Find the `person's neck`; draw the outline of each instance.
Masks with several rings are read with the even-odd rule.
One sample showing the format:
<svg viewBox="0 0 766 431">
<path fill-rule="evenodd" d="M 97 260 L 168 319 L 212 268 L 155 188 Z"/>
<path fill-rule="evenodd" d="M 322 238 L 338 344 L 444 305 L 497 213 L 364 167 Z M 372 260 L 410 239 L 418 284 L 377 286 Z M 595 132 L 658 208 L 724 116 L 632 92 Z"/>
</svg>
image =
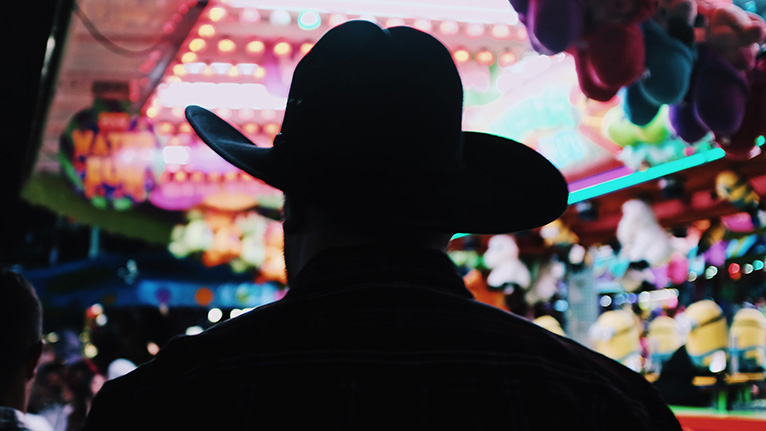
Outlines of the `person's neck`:
<svg viewBox="0 0 766 431">
<path fill-rule="evenodd" d="M 23 376 L 20 372 L 8 385 L 2 393 L 0 393 L 0 406 L 9 407 L 20 411 L 26 414 L 27 395 L 28 395 L 26 387 L 27 383 Z"/>
<path fill-rule="evenodd" d="M 316 231 L 307 233 L 295 234 L 285 233 L 285 258 L 288 283 L 295 278 L 300 271 L 317 255 L 327 250 L 335 248 L 361 246 L 365 247 L 376 246 L 382 247 L 401 239 L 404 247 L 408 247 L 444 251 L 451 235 L 444 234 L 435 238 L 429 236 L 426 241 L 421 238 L 400 238 L 391 234 L 368 234 Z"/>
</svg>

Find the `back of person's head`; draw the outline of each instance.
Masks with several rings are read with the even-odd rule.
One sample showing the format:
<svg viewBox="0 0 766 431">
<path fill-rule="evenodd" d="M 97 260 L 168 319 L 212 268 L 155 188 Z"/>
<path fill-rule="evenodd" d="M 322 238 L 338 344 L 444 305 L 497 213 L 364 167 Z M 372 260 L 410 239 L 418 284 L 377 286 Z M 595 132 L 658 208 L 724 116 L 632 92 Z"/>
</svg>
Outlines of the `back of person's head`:
<svg viewBox="0 0 766 431">
<path fill-rule="evenodd" d="M 9 381 L 13 379 L 29 361 L 30 355 L 33 355 L 41 340 L 42 328 L 42 314 L 41 305 L 32 285 L 21 275 L 5 268 L 0 268 L 0 393 L 4 390 Z"/>
</svg>

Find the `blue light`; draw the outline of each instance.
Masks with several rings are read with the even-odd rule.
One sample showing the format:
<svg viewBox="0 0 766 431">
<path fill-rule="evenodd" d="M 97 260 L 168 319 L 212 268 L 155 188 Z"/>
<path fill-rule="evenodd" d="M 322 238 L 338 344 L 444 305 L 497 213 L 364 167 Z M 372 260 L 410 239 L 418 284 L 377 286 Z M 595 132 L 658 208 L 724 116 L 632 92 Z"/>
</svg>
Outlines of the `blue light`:
<svg viewBox="0 0 766 431">
<path fill-rule="evenodd" d="M 304 11 L 299 15 L 298 20 L 299 27 L 303 30 L 312 30 L 318 28 L 321 24 L 321 19 L 318 13 L 311 11 Z"/>
</svg>

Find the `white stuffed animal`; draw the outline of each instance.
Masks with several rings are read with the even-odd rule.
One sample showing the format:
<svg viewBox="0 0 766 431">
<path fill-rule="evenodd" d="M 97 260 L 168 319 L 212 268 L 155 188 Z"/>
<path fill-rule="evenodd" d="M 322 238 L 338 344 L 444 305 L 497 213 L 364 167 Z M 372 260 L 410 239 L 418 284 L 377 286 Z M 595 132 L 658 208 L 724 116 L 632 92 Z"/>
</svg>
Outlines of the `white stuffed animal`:
<svg viewBox="0 0 766 431">
<path fill-rule="evenodd" d="M 513 236 L 509 235 L 494 235 L 489 241 L 487 250 L 483 256 L 484 262 L 487 267 L 491 269 L 487 279 L 488 285 L 492 287 L 500 287 L 507 283 L 517 285 L 524 289 L 528 288 L 531 282 L 531 276 L 529 271 L 525 264 L 519 258 L 519 248 Z"/>
<path fill-rule="evenodd" d="M 668 263 L 674 252 L 670 236 L 665 229 L 660 226 L 652 209 L 647 203 L 638 199 L 633 199 L 625 202 L 622 207 L 622 217 L 617 226 L 616 236 L 622 248 L 620 253 L 631 262 L 645 261 L 652 267 L 660 266 Z"/>
</svg>

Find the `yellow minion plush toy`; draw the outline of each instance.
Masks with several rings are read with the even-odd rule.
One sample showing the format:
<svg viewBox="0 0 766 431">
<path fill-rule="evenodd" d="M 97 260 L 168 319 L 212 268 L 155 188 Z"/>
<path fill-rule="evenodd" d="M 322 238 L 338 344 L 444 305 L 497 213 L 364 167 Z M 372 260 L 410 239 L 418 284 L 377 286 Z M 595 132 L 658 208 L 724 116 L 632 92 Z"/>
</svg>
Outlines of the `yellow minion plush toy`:
<svg viewBox="0 0 766 431">
<path fill-rule="evenodd" d="M 595 325 L 591 328 L 590 335 L 594 345 L 594 350 L 623 364 L 635 371 L 640 372 L 642 367 L 641 358 L 641 348 L 638 327 L 632 313 L 626 310 L 613 310 L 602 313 Z"/>
<path fill-rule="evenodd" d="M 565 334 L 557 319 L 549 315 L 544 315 L 534 319 L 534 323 L 558 335 L 565 336 Z"/>
<path fill-rule="evenodd" d="M 687 351 L 694 365 L 698 368 L 715 373 L 725 370 L 726 364 L 726 355 L 728 336 L 727 322 L 721 308 L 713 300 L 701 300 L 690 305 L 684 313 L 690 324 L 690 329 L 686 346 Z"/>
<path fill-rule="evenodd" d="M 738 310 L 734 317 L 730 332 L 730 352 L 732 359 L 732 365 L 736 362 L 738 371 L 745 372 L 759 372 L 766 369 L 766 316 L 758 310 L 750 308 Z"/>
<path fill-rule="evenodd" d="M 678 324 L 673 318 L 666 316 L 658 316 L 650 322 L 647 333 L 648 349 L 650 356 L 653 370 L 660 371 L 663 364 L 668 361 L 673 354 L 683 343 L 680 330 Z"/>
<path fill-rule="evenodd" d="M 758 211 L 761 207 L 759 196 L 745 178 L 733 171 L 726 170 L 719 173 L 716 178 L 716 191 L 719 197 L 728 201 L 738 208 L 748 213 L 751 217 L 756 225 L 758 225 L 757 215 Z"/>
</svg>

